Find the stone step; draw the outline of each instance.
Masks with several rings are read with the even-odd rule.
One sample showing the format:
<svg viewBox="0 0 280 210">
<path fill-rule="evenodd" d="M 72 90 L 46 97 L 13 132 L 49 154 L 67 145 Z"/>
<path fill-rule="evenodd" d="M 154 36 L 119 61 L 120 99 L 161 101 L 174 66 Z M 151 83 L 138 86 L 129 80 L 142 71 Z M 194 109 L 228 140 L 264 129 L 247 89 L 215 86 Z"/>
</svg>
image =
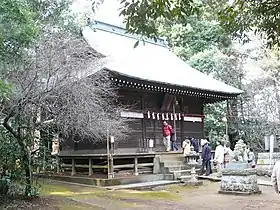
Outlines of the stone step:
<svg viewBox="0 0 280 210">
<path fill-rule="evenodd" d="M 165 174 L 166 173 L 173 173 L 173 171 L 186 170 L 190 169 L 190 167 L 186 166 L 171 166 L 167 167 L 164 167 Z"/>
<path fill-rule="evenodd" d="M 184 170 L 190 170 L 191 168 L 191 166 L 187 165 L 183 165 L 185 166 L 172 166 L 166 167 L 169 171 L 170 172 Z M 196 166 L 198 167 L 194 167 L 197 169 L 201 169 L 201 166 Z"/>
<path fill-rule="evenodd" d="M 191 171 L 191 169 L 186 169 L 188 170 L 183 170 L 173 171 L 174 179 L 175 180 L 177 180 L 179 177 L 186 176 L 190 175 Z M 200 171 L 200 169 L 196 169 L 196 170 L 197 175 Z"/>
<path fill-rule="evenodd" d="M 191 175 L 184 175 L 186 176 L 181 176 L 177 179 L 180 180 L 182 182 L 186 182 L 190 180 L 191 179 Z M 196 179 L 198 177 L 196 174 Z"/>
<path fill-rule="evenodd" d="M 180 161 L 167 161 L 163 162 L 164 167 L 183 167 L 187 165 L 183 162 L 181 161 Z"/>
<path fill-rule="evenodd" d="M 184 162 L 185 161 L 185 157 L 183 156 L 163 156 L 165 157 L 160 157 L 160 161 L 162 162 L 169 161 L 180 161 Z"/>
</svg>

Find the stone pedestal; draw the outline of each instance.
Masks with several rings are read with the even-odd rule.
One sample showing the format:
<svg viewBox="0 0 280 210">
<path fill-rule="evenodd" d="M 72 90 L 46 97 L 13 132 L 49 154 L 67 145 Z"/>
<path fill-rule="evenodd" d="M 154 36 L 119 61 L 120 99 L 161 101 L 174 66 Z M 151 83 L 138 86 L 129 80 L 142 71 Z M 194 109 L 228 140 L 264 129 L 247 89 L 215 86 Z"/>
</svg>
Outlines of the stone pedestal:
<svg viewBox="0 0 280 210">
<path fill-rule="evenodd" d="M 217 193 L 223 194 L 244 195 L 261 194 L 257 181 L 257 173 L 256 169 L 248 168 L 248 164 L 246 163 L 230 163 L 227 168 L 222 171 L 222 179 L 220 185 L 220 189 Z"/>
</svg>

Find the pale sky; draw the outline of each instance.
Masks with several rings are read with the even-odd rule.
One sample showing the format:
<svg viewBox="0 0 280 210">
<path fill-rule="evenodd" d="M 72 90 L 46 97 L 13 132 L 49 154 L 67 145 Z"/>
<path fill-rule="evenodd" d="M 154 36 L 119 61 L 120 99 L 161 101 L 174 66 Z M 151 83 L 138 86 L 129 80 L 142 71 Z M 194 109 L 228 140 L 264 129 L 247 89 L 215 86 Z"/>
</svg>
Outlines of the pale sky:
<svg viewBox="0 0 280 210">
<path fill-rule="evenodd" d="M 118 0 L 104 0 L 104 2 L 99 8 L 94 16 L 94 19 L 97 20 L 111 24 L 119 26 L 121 26 L 123 21 L 123 18 L 119 16 L 120 10 L 119 12 L 120 5 L 120 1 Z M 73 11 L 79 13 L 79 12 L 86 13 L 91 13 L 91 15 L 93 15 L 91 12 L 91 1 L 89 0 L 73 0 Z"/>
</svg>

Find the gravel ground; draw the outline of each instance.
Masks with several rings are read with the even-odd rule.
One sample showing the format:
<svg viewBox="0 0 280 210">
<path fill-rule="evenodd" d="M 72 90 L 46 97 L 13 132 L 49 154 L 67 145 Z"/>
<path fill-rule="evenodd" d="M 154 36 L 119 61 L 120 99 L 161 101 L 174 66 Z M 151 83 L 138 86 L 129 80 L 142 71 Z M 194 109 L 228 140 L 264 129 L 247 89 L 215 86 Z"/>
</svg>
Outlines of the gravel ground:
<svg viewBox="0 0 280 210">
<path fill-rule="evenodd" d="M 249 210 L 253 209 L 272 210 L 280 209 L 280 198 L 270 186 L 260 186 L 262 193 L 261 195 L 243 196 L 225 195 L 221 195 L 217 193 L 219 187 L 219 183 L 212 183 L 206 181 L 202 187 L 196 188 L 186 188 L 182 186 L 175 185 L 167 187 L 158 187 L 152 190 L 155 192 L 168 192 L 172 195 L 173 193 L 175 197 L 170 198 L 154 199 L 151 198 L 147 199 L 139 197 L 135 198 L 130 197 L 125 198 L 121 197 L 117 199 L 112 199 L 99 197 L 98 200 L 93 198 L 80 199 L 79 201 L 83 203 L 92 204 L 96 205 L 97 203 L 102 204 L 102 208 L 115 210 L 122 209 L 148 209 L 152 210 L 156 209 L 165 210 L 171 209 L 182 210 L 196 210 L 200 209 L 205 210 Z M 127 203 L 126 207 L 119 204 L 121 203 Z"/>
<path fill-rule="evenodd" d="M 150 191 L 117 190 L 113 191 L 109 191 L 81 186 L 67 185 L 66 184 L 52 183 L 55 185 L 60 185 L 60 187 L 67 187 L 67 190 L 74 192 L 75 195 L 57 196 L 43 196 L 38 203 L 38 199 L 33 205 L 28 203 L 23 205 L 19 204 L 12 206 L 18 208 L 6 208 L 9 209 L 35 209 L 50 210 L 65 209 L 69 210 L 80 209 L 109 210 L 127 210 L 131 209 L 146 210 L 170 210 L 233 210 L 250 210 L 254 209 L 267 210 L 273 210 L 280 209 L 280 197 L 274 191 L 272 187 L 266 186 L 260 186 L 262 193 L 261 195 L 245 196 L 223 195 L 218 194 L 219 183 L 215 182 L 204 181 L 204 185 L 198 188 L 190 188 L 179 185 L 164 186 L 155 188 Z M 91 192 L 88 194 L 85 192 Z"/>
</svg>

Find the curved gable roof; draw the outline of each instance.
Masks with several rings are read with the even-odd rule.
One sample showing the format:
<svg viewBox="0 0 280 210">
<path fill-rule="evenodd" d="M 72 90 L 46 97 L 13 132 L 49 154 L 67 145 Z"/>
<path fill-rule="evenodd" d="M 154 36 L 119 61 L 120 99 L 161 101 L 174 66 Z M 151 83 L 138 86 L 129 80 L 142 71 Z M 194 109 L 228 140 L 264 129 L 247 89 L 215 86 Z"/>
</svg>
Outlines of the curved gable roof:
<svg viewBox="0 0 280 210">
<path fill-rule="evenodd" d="M 162 42 L 158 44 L 148 40 L 144 45 L 141 41 L 135 49 L 134 45 L 137 39 L 130 35 L 127 35 L 121 32 L 121 28 L 104 24 L 94 30 L 89 27 L 86 27 L 83 32 L 84 36 L 93 48 L 107 57 L 107 61 L 104 67 L 112 71 L 114 71 L 122 75 L 143 80 L 184 87 L 197 89 L 214 92 L 218 92 L 226 94 L 235 95 L 241 94 L 243 91 L 226 84 L 193 68 L 165 47 Z"/>
</svg>

